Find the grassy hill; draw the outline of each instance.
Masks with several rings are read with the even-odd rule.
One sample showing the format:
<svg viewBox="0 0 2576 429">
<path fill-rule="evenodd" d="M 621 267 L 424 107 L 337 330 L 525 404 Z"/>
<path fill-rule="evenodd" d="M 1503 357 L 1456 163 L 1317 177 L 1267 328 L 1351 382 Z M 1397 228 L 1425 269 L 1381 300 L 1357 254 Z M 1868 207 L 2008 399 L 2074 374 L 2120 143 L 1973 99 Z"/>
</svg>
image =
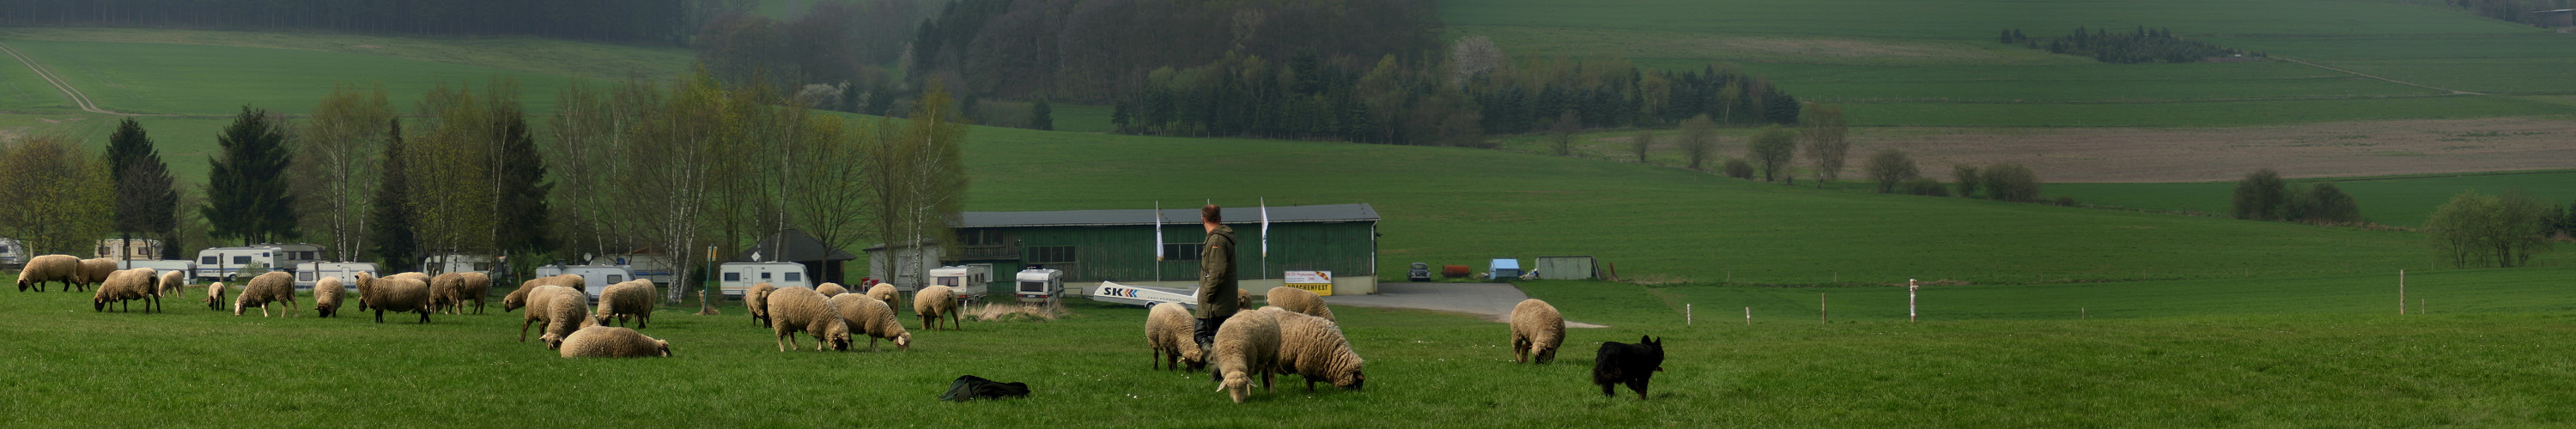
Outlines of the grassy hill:
<svg viewBox="0 0 2576 429">
<path fill-rule="evenodd" d="M 2576 172 L 2557 171 L 2553 172 L 2532 172 L 2291 181 L 2299 191 L 2312 183 L 2330 182 L 2354 197 L 2361 207 L 2364 218 L 2372 222 L 2405 227 L 2419 226 L 2437 207 L 2467 189 L 2489 194 L 2521 193 L 2564 204 L 2576 198 Z M 2064 195 L 2095 204 L 2168 211 L 2196 212 L 2225 216 L 2232 211 L 2230 200 L 2234 182 L 2204 183 L 2082 184 L 2051 184 L 2044 191 L 2050 195 Z"/>
</svg>

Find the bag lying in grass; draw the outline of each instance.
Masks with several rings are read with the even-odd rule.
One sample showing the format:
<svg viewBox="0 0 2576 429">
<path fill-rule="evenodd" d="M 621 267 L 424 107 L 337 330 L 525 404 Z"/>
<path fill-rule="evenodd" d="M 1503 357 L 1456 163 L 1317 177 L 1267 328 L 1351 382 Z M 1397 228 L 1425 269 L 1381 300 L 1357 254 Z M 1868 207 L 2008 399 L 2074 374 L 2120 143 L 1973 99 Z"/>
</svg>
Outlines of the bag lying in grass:
<svg viewBox="0 0 2576 429">
<path fill-rule="evenodd" d="M 1026 384 L 1018 382 L 1001 383 L 966 374 L 955 380 L 949 390 L 941 396 L 941 400 L 962 402 L 980 399 L 997 399 L 1015 397 L 1026 397 L 1030 392 Z"/>
</svg>

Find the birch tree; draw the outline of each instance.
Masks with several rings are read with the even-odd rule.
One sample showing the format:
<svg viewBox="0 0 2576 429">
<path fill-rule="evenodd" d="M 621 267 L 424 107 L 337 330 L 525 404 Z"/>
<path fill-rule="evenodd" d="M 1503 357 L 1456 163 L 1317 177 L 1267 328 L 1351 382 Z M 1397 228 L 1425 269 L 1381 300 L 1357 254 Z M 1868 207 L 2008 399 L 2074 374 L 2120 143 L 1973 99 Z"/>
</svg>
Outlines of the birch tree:
<svg viewBox="0 0 2576 429">
<path fill-rule="evenodd" d="M 363 216 L 356 211 L 375 184 L 360 172 L 377 159 L 378 145 L 383 140 L 393 114 L 384 89 L 379 84 L 370 91 L 362 91 L 356 85 L 338 84 L 318 102 L 306 124 L 301 156 L 295 158 L 300 194 L 297 200 L 303 207 L 301 218 L 307 230 L 316 232 L 326 241 L 330 259 L 340 261 L 354 260 L 364 245 Z"/>
</svg>

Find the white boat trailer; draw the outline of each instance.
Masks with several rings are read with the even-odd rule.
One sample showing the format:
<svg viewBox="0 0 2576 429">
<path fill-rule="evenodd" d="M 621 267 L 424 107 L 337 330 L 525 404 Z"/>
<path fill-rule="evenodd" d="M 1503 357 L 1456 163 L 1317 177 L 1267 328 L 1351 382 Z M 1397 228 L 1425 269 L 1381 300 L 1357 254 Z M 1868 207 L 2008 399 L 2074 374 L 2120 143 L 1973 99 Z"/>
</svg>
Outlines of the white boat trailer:
<svg viewBox="0 0 2576 429">
<path fill-rule="evenodd" d="M 1163 303 L 1173 303 L 1182 305 L 1184 309 L 1194 310 L 1197 301 L 1195 289 L 1174 289 L 1127 285 L 1107 281 L 1103 281 L 1088 295 L 1092 300 L 1149 307 Z"/>
</svg>

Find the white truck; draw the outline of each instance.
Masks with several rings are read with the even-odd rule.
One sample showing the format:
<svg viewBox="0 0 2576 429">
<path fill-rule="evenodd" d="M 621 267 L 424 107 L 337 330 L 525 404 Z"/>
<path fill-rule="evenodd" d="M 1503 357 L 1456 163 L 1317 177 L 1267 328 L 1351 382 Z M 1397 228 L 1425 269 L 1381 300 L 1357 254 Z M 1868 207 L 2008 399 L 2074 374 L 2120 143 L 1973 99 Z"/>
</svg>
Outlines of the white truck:
<svg viewBox="0 0 2576 429">
<path fill-rule="evenodd" d="M 294 288 L 308 290 L 313 288 L 321 278 L 336 277 L 340 279 L 344 286 L 354 288 L 356 275 L 361 272 L 373 276 L 382 276 L 381 270 L 376 264 L 363 262 L 306 262 L 295 265 Z"/>
<path fill-rule="evenodd" d="M 719 286 L 722 294 L 729 296 L 740 296 L 749 288 L 759 283 L 769 283 L 773 286 L 782 288 L 791 287 L 810 287 L 814 285 L 805 271 L 805 265 L 791 262 L 727 262 L 719 266 Z"/>
<path fill-rule="evenodd" d="M 565 274 L 574 274 L 582 276 L 584 283 L 584 290 L 591 298 L 596 299 L 608 285 L 629 281 L 635 277 L 631 269 L 625 266 L 593 265 L 577 265 L 573 266 L 557 265 L 547 265 L 536 269 L 535 276 L 544 277 Z M 657 285 L 657 288 L 668 287 L 665 285 Z"/>
<path fill-rule="evenodd" d="M 269 271 L 283 270 L 292 265 L 286 263 L 284 251 L 276 247 L 261 246 L 222 247 L 207 248 L 200 251 L 193 276 L 204 281 L 233 281 L 250 278 Z"/>
</svg>

